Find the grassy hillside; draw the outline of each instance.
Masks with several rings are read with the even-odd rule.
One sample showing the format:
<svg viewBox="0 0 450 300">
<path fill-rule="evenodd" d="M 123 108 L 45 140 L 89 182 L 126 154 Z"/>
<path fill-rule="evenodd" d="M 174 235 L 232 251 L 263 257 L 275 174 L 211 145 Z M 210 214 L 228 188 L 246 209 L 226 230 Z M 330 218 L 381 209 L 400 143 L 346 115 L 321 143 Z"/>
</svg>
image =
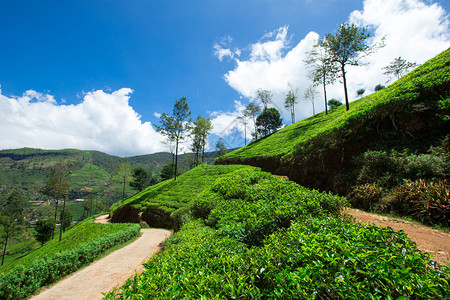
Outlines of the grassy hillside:
<svg viewBox="0 0 450 300">
<path fill-rule="evenodd" d="M 196 198 L 198 194 L 211 185 L 215 179 L 239 169 L 253 168 L 252 167 L 235 165 L 233 166 L 217 166 L 201 165 L 179 176 L 176 181 L 172 180 L 167 180 L 150 187 L 143 191 L 123 201 L 118 202 L 111 207 L 112 222 L 137 222 L 144 221 L 152 227 L 161 227 L 172 228 L 176 227 L 179 221 L 179 214 L 190 202 Z"/>
<path fill-rule="evenodd" d="M 402 232 L 396 232 L 391 229 L 355 223 L 341 215 L 342 209 L 346 202 L 344 198 L 308 189 L 250 167 L 228 166 L 203 166 L 184 174 L 184 181 L 177 186 L 174 181 L 165 184 L 167 196 L 171 189 L 179 190 L 172 195 L 183 195 L 183 203 L 191 199 L 190 204 L 184 207 L 182 228 L 165 243 L 165 249 L 146 263 L 144 272 L 129 279 L 123 286 L 106 294 L 106 299 L 316 299 L 401 299 L 405 298 L 420 299 L 447 298 L 449 294 L 450 269 L 439 266 L 418 250 L 413 242 Z M 164 192 L 157 192 L 149 198 L 156 199 Z M 209 181 L 201 186 L 198 190 L 200 179 Z M 221 173 L 214 181 L 212 172 Z M 138 204 L 137 199 L 129 199 L 130 203 Z"/>
<path fill-rule="evenodd" d="M 51 284 L 97 259 L 101 254 L 115 246 L 122 244 L 138 236 L 140 232 L 140 227 L 136 224 L 95 224 L 91 218 L 80 223 L 69 229 L 63 235 L 60 243 L 57 237 L 25 256 L 9 264 L 5 265 L 0 268 L 0 299 L 24 299 L 36 292 L 43 286 Z"/>
<path fill-rule="evenodd" d="M 326 115 L 324 112 L 286 127 L 273 134 L 223 156 L 215 161 L 219 164 L 247 164 L 260 167 L 266 170 L 285 175 L 305 186 L 341 192 L 335 189 L 333 178 L 352 166 L 354 158 L 369 150 L 405 150 L 411 153 L 424 153 L 432 146 L 438 146 L 450 131 L 449 122 L 445 120 L 450 111 L 450 50 L 446 50 L 381 91 L 352 102 L 348 111 L 342 106 Z"/>
</svg>

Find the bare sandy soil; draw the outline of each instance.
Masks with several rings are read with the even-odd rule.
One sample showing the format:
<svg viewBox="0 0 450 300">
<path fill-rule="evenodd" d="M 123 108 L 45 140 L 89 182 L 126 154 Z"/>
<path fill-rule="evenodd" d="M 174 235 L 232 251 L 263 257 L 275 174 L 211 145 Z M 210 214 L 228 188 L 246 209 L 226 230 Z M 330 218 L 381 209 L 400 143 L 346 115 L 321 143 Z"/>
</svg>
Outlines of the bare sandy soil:
<svg viewBox="0 0 450 300">
<path fill-rule="evenodd" d="M 142 235 L 136 240 L 130 244 L 89 265 L 89 266 L 70 275 L 48 288 L 43 289 L 39 294 L 31 298 L 34 300 L 54 300 L 75 299 L 79 300 L 88 299 L 103 299 L 101 292 L 108 292 L 114 287 L 120 286 L 128 278 L 132 276 L 137 272 L 139 273 L 143 271 L 143 267 L 142 263 L 148 260 L 152 255 L 160 250 L 159 244 L 171 235 L 171 231 L 160 229 L 141 229 Z M 106 217 L 102 216 L 95 222 L 103 223 L 107 222 Z"/>
<path fill-rule="evenodd" d="M 421 225 L 415 224 L 407 221 L 378 215 L 369 213 L 356 209 L 350 209 L 346 212 L 355 217 L 355 219 L 364 223 L 372 223 L 377 225 L 386 227 L 388 226 L 395 230 L 403 230 L 411 240 L 415 242 L 419 250 L 430 253 L 433 260 L 434 260 L 441 264 L 450 264 L 450 234 L 442 231 Z"/>
</svg>

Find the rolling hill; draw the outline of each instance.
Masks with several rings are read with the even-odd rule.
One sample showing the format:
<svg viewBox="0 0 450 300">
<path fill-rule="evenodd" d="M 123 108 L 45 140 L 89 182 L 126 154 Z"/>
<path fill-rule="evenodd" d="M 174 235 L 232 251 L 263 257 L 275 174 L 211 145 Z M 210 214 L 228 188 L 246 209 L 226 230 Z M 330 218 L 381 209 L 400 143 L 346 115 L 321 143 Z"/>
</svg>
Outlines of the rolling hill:
<svg viewBox="0 0 450 300">
<path fill-rule="evenodd" d="M 427 153 L 431 147 L 439 147 L 448 152 L 448 136 L 450 132 L 448 117 L 450 110 L 450 50 L 446 50 L 416 69 L 382 90 L 350 103 L 350 111 L 345 111 L 344 105 L 334 110 L 327 115 L 323 112 L 284 128 L 272 134 L 216 159 L 216 164 L 245 164 L 259 167 L 276 174 L 285 175 L 301 185 L 322 190 L 326 190 L 345 195 L 349 192 L 352 186 L 351 182 L 356 182 L 357 159 L 368 151 L 397 151 L 412 154 Z"/>
</svg>

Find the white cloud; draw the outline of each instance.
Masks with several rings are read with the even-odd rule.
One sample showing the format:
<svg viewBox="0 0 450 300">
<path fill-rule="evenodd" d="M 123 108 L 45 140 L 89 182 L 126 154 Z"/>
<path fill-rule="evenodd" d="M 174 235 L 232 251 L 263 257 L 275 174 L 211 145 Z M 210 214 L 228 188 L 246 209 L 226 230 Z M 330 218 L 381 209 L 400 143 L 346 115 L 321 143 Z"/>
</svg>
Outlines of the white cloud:
<svg viewBox="0 0 450 300">
<path fill-rule="evenodd" d="M 111 93 L 107 93 L 101 90 L 86 93 L 82 102 L 76 105 L 58 105 L 53 96 L 39 93 L 31 90 L 26 92 L 20 97 L 2 95 L 0 89 L 0 125 L 2 129 L 0 147 L 4 149 L 9 148 L 32 147 L 48 149 L 74 148 L 78 149 L 97 150 L 112 154 L 123 156 L 151 153 L 166 150 L 161 142 L 164 138 L 153 129 L 150 122 L 142 122 L 140 117 L 129 104 L 130 95 L 133 91 L 127 87 Z"/>
<path fill-rule="evenodd" d="M 367 58 L 368 65 L 360 67 L 348 67 L 347 72 L 348 85 L 350 101 L 356 98 L 356 90 L 366 88 L 366 95 L 372 91 L 376 84 L 385 84 L 388 78 L 383 73 L 382 67 L 386 66 L 395 58 L 399 56 L 412 62 L 422 63 L 446 49 L 450 46 L 449 17 L 445 10 L 437 4 L 428 4 L 420 0 L 364 0 L 363 11 L 354 11 L 349 16 L 349 22 L 367 26 L 374 32 L 371 42 L 376 42 L 385 37 L 386 46 Z M 288 84 L 298 91 L 299 98 L 302 99 L 305 90 L 310 84 L 304 62 L 305 52 L 309 50 L 320 36 L 314 32 L 310 32 L 297 44 L 290 48 L 288 38 L 288 26 L 284 26 L 265 35 L 257 42 L 246 47 L 251 50 L 245 59 L 229 55 L 236 63 L 235 67 L 224 75 L 225 81 L 243 96 L 249 99 L 254 98 L 256 90 L 260 88 L 272 91 L 273 95 L 273 105 L 280 110 L 287 124 L 291 118 L 283 105 L 284 99 L 288 89 Z M 296 107 L 296 120 L 302 119 L 312 114 L 312 110 L 310 101 L 300 100 Z M 338 82 L 327 88 L 328 98 L 343 99 L 343 85 Z M 322 93 L 316 104 L 316 111 L 324 110 L 322 87 L 317 88 Z M 223 119 L 227 115 L 235 113 L 224 113 Z"/>
<path fill-rule="evenodd" d="M 162 114 L 157 112 L 154 112 L 153 114 L 156 118 L 160 118 Z"/>
</svg>

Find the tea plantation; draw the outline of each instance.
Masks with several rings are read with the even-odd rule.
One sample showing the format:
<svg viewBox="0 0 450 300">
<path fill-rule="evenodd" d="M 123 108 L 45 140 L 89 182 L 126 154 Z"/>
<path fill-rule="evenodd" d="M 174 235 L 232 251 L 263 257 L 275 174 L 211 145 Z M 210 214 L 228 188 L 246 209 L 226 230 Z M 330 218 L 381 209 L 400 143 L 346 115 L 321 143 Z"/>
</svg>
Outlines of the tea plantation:
<svg viewBox="0 0 450 300">
<path fill-rule="evenodd" d="M 425 254 L 420 252 L 412 241 L 402 232 L 354 222 L 341 214 L 347 200 L 338 196 L 307 189 L 253 168 L 242 168 L 219 177 L 197 196 L 187 192 L 194 200 L 186 206 L 182 229 L 165 242 L 165 250 L 146 263 L 146 270 L 141 274 L 129 279 L 123 286 L 108 293 L 105 299 L 316 299 L 400 299 L 404 298 L 421 299 L 445 298 L 450 296 L 449 280 L 450 270 L 448 266 L 439 266 Z"/>
</svg>

